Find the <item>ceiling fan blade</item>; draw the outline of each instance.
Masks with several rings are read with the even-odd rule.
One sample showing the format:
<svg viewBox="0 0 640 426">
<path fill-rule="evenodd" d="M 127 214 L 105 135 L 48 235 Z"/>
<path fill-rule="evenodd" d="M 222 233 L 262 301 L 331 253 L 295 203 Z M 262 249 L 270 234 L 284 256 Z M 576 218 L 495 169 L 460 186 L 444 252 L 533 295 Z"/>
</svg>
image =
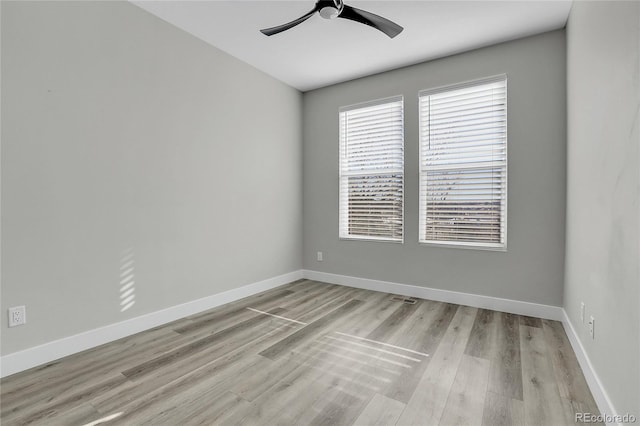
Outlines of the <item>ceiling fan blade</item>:
<svg viewBox="0 0 640 426">
<path fill-rule="evenodd" d="M 403 31 L 403 27 L 387 19 L 372 13 L 345 5 L 343 11 L 338 17 L 358 22 L 370 26 L 383 32 L 391 38 L 393 38 Z"/>
<path fill-rule="evenodd" d="M 317 7 L 312 10 L 299 18 L 288 23 L 273 27 L 259 30 L 264 34 L 268 36 L 274 35 L 294 27 L 310 18 L 312 15 L 318 11 Z"/>
</svg>

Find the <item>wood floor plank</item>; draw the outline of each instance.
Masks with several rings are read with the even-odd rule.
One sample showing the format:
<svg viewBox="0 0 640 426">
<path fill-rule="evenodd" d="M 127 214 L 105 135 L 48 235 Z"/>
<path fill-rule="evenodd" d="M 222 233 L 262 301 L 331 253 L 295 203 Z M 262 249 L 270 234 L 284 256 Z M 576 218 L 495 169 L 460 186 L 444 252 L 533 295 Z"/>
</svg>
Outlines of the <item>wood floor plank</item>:
<svg viewBox="0 0 640 426">
<path fill-rule="evenodd" d="M 46 401 L 40 404 L 27 407 L 19 411 L 14 411 L 2 414 L 2 424 L 9 424 L 13 422 L 17 424 L 30 424 L 40 422 L 53 422 L 52 418 L 60 416 L 76 407 L 82 406 L 91 400 L 93 396 L 109 390 L 125 382 L 127 378 L 120 374 L 106 378 L 101 378 L 87 387 L 73 391 L 53 396 Z"/>
<path fill-rule="evenodd" d="M 151 404 L 169 395 L 190 388 L 203 381 L 213 379 L 216 389 L 225 386 L 224 390 L 228 389 L 229 384 L 261 357 L 255 356 L 248 356 L 246 352 L 253 348 L 257 351 L 271 345 L 290 333 L 290 329 L 282 328 L 270 331 L 266 333 L 260 329 L 254 330 L 247 330 L 240 336 L 213 350 L 197 354 L 197 360 L 192 357 L 171 364 L 171 368 L 161 370 L 152 375 L 145 376 L 137 383 L 126 384 L 116 392 L 95 398 L 91 403 L 102 412 L 108 412 L 125 407 L 128 411 L 138 410 L 141 406 Z M 272 323 L 277 319 L 270 319 Z"/>
<path fill-rule="evenodd" d="M 224 390 L 212 377 L 198 382 L 193 386 L 183 388 L 181 392 L 174 389 L 165 388 L 166 392 L 162 393 L 157 393 L 152 397 L 144 399 L 145 404 L 137 404 L 135 408 L 129 407 L 123 409 L 123 415 L 117 418 L 117 423 L 130 425 L 189 424 L 196 424 L 201 423 L 210 424 L 231 416 L 237 410 L 242 410 L 250 404 L 237 396 Z"/>
<path fill-rule="evenodd" d="M 352 300 L 328 313 L 319 319 L 311 323 L 279 342 L 261 352 L 260 355 L 272 359 L 276 359 L 294 348 L 302 342 L 314 337 L 320 331 L 333 321 L 343 316 L 353 313 L 354 309 L 363 303 L 361 300 Z"/>
<path fill-rule="evenodd" d="M 483 411 L 482 426 L 510 426 L 513 422 L 513 417 L 511 407 L 511 398 L 489 391 L 486 391 L 485 402 Z"/>
<path fill-rule="evenodd" d="M 396 331 L 398 327 L 406 321 L 411 315 L 417 311 L 421 303 L 412 304 L 408 304 L 397 302 L 397 306 L 393 313 L 388 317 L 377 327 L 369 333 L 368 338 L 374 340 L 380 340 L 385 341 Z"/>
<path fill-rule="evenodd" d="M 236 379 L 240 381 L 245 381 L 252 376 L 251 372 L 256 370 L 250 365 L 241 365 L 232 368 L 235 373 L 235 377 L 227 374 L 227 379 Z M 177 386 L 175 383 L 171 383 L 163 387 L 167 390 L 162 393 L 154 392 L 155 395 L 148 397 L 144 396 L 139 398 L 150 400 L 153 406 L 155 400 L 159 400 L 160 397 L 166 397 L 167 392 L 175 393 Z M 211 367 L 207 366 L 199 371 L 195 379 L 197 382 L 202 377 L 211 376 L 207 370 L 211 371 Z M 135 405 L 126 407 L 130 411 L 138 411 L 146 409 L 140 405 L 140 402 Z M 256 420 L 251 414 L 248 414 L 249 418 L 247 421 Z M 185 377 L 180 387 L 183 383 L 186 387 L 188 377 Z M 220 378 L 218 378 L 214 387 L 218 386 Z M 231 384 L 223 383 L 227 389 Z M 257 345 L 256 350 L 264 349 Z M 282 411 L 275 411 L 275 415 L 281 413 Z M 251 409 L 248 409 L 246 414 L 251 413 Z M 227 370 L 222 370 L 226 373 L 229 371 Z M 283 367 L 288 366 L 285 363 Z M 259 409 L 257 413 L 261 413 Z M 232 423 L 234 418 L 232 416 Z M 290 381 L 296 381 L 290 379 Z M 258 359 L 262 357 L 257 357 Z M 116 408 L 112 406 L 111 408 Z"/>
<path fill-rule="evenodd" d="M 443 412 L 461 360 L 464 353 L 475 318 L 477 309 L 464 306 L 460 306 L 457 310 L 418 384 L 398 422 L 401 425 L 435 425 L 439 423 Z"/>
<path fill-rule="evenodd" d="M 94 400 L 93 404 L 103 412 L 112 410 L 123 404 L 128 404 L 130 400 L 144 399 L 148 398 L 149 392 L 182 383 L 186 386 L 190 385 L 181 381 L 197 373 L 196 382 L 211 375 L 224 375 L 237 364 L 248 360 L 246 349 L 251 348 L 264 348 L 292 332 L 289 327 L 272 328 L 281 321 L 265 315 L 266 322 L 261 322 L 253 328 L 237 330 L 232 338 L 227 339 L 208 347 L 203 348 L 187 357 L 176 360 L 170 364 L 168 368 L 161 368 L 149 374 L 144 375 L 129 386 L 124 384 L 121 391 Z"/>
<path fill-rule="evenodd" d="M 328 386 L 320 380 L 320 374 L 309 374 L 310 370 L 297 365 L 285 379 L 277 382 L 258 398 L 251 403 L 248 409 L 229 418 L 223 425 L 255 425 L 296 424 L 293 420 L 314 403 L 321 393 Z"/>
<path fill-rule="evenodd" d="M 87 377 L 102 377 L 116 375 L 134 363 L 165 352 L 173 345 L 186 343 L 182 337 L 169 329 L 151 331 L 143 336 L 135 336 L 127 338 L 120 342 L 104 345 L 99 350 L 86 351 L 84 358 L 80 355 L 69 357 L 50 367 L 36 370 L 31 378 L 20 376 L 3 379 L 2 394 L 0 399 L 3 417 L 7 411 L 20 410 L 20 407 L 27 407 L 42 403 L 60 395 L 81 390 L 86 387 L 91 385 L 91 381 L 87 381 Z"/>
<path fill-rule="evenodd" d="M 516 399 L 512 399 L 511 404 L 511 411 L 513 422 L 513 426 L 526 426 L 525 415 L 525 410 L 524 406 L 525 406 L 524 402 Z M 573 425 L 573 423 L 567 423 L 567 425 Z"/>
<path fill-rule="evenodd" d="M 291 315 L 296 319 L 300 321 L 310 323 L 318 319 L 327 313 L 337 308 L 352 299 L 362 300 L 360 298 L 362 291 L 357 289 L 341 287 L 331 298 L 320 304 L 306 308 L 303 312 L 298 313 L 296 309 L 291 309 Z"/>
<path fill-rule="evenodd" d="M 32 420 L 29 424 L 32 426 L 51 426 L 52 424 L 67 425 L 84 425 L 102 417 L 89 403 L 77 406 L 73 406 L 67 410 L 51 410 L 49 414 L 37 420 Z M 3 421 L 2 425 L 11 426 L 14 424 L 24 424 L 22 421 L 16 422 L 9 421 L 5 422 Z"/>
<path fill-rule="evenodd" d="M 321 366 L 320 371 L 326 376 L 328 372 L 330 377 L 329 386 L 314 403 L 310 410 L 318 413 L 311 417 L 301 416 L 298 424 L 340 424 L 348 425 L 354 422 L 366 407 L 369 400 L 382 390 L 397 377 L 401 376 L 403 370 L 410 370 L 426 359 L 412 354 L 397 347 L 387 346 L 368 340 L 358 340 L 342 335 L 335 336 L 325 335 L 322 343 L 329 346 L 324 352 L 327 356 L 327 364 Z"/>
<path fill-rule="evenodd" d="M 345 293 L 345 289 L 340 286 L 327 284 L 325 287 L 320 287 L 314 288 L 315 292 L 310 292 L 299 298 L 290 297 L 285 303 L 279 303 L 278 306 L 285 308 L 293 318 L 297 318 L 311 309 L 318 307 L 331 300 L 338 295 Z"/>
<path fill-rule="evenodd" d="M 474 324 L 465 353 L 471 356 L 483 358 L 491 361 L 488 390 L 492 392 L 522 400 L 522 382 L 519 335 L 519 316 L 511 314 L 480 309 Z"/>
<path fill-rule="evenodd" d="M 258 324 L 270 320 L 270 317 L 258 314 L 254 314 L 251 318 L 236 324 L 218 332 L 179 347 L 172 351 L 128 369 L 122 372 L 129 380 L 135 380 L 160 368 L 167 366 L 175 361 L 189 356 L 205 347 L 210 346 L 244 330 L 248 330 L 254 327 Z M 282 308 L 271 309 L 269 313 L 275 315 L 279 315 L 286 311 Z"/>
<path fill-rule="evenodd" d="M 357 418 L 358 414 L 361 410 L 361 406 L 365 405 L 366 401 L 363 397 L 338 391 L 333 391 L 328 403 L 320 405 L 316 405 L 318 413 L 314 417 L 308 424 L 311 426 L 325 426 L 346 425 L 351 424 Z M 323 394 L 318 400 L 325 399 Z"/>
<path fill-rule="evenodd" d="M 518 316 L 519 320 L 519 324 L 522 325 L 531 327 L 542 328 L 542 320 L 539 318 L 532 317 L 520 315 Z"/>
<path fill-rule="evenodd" d="M 205 418 L 216 419 L 221 415 L 230 416 L 234 410 L 245 408 L 249 403 L 225 390 L 225 385 L 231 378 L 221 378 L 210 375 L 204 375 L 196 377 L 192 375 L 189 379 L 182 379 L 164 386 L 156 390 L 149 389 L 147 393 L 128 403 L 121 404 L 114 408 L 123 413 L 118 419 L 118 423 L 127 425 L 154 424 L 177 424 L 185 422 L 189 424 L 198 423 L 198 419 L 209 425 Z"/>
<path fill-rule="evenodd" d="M 393 304 L 387 299 L 388 306 L 384 304 L 383 295 L 378 293 L 376 297 L 364 303 L 363 307 L 359 312 L 359 316 L 354 318 L 347 324 L 340 322 L 331 323 L 332 327 L 326 329 L 314 339 L 306 341 L 304 345 L 295 349 L 276 361 L 266 358 L 264 363 L 255 367 L 253 371 L 249 371 L 249 379 L 239 381 L 231 390 L 249 401 L 253 401 L 263 394 L 268 393 L 268 389 L 281 381 L 287 381 L 292 374 L 296 374 L 297 371 L 308 366 L 338 370 L 347 377 L 351 376 L 348 367 L 335 362 L 328 363 L 329 357 L 319 341 L 325 340 L 327 335 L 338 336 L 334 331 L 338 330 L 352 332 L 359 332 L 367 334 L 393 312 L 386 307 Z M 272 366 L 267 371 L 260 367 Z M 372 362 L 368 365 L 374 368 Z M 335 351 L 329 355 L 336 355 Z"/>
<path fill-rule="evenodd" d="M 482 425 L 483 413 L 488 382 L 490 363 L 488 360 L 467 355 L 463 355 L 459 365 L 453 385 L 449 394 L 447 400 L 440 423 L 441 426 L 460 425 Z"/>
<path fill-rule="evenodd" d="M 353 424 L 356 426 L 380 426 L 395 425 L 406 405 L 404 404 L 380 394 L 375 394 L 362 412 Z"/>
<path fill-rule="evenodd" d="M 524 410 L 523 401 L 492 392 L 488 390 L 486 394 L 482 422 L 483 426 L 524 426 Z"/>
<path fill-rule="evenodd" d="M 464 354 L 475 357 L 484 358 L 490 360 L 493 358 L 496 351 L 496 341 L 498 329 L 499 312 L 483 309 L 479 309 L 471 331 L 468 343 Z"/>
<path fill-rule="evenodd" d="M 267 294 L 263 297 L 255 301 L 247 300 L 231 309 L 216 310 L 207 314 L 190 318 L 191 322 L 178 327 L 174 327 L 175 331 L 182 334 L 187 334 L 197 332 L 203 330 L 210 332 L 229 327 L 228 324 L 238 320 L 238 316 L 248 316 L 246 307 L 252 307 L 262 310 L 269 310 L 280 306 L 284 298 L 295 295 L 295 292 L 288 290 L 283 290 L 271 294 Z"/>
<path fill-rule="evenodd" d="M 234 344 L 233 349 L 219 353 L 211 353 L 209 358 L 204 362 L 193 363 L 188 359 L 172 366 L 168 373 L 158 375 L 148 376 L 138 383 L 129 382 L 124 388 L 112 393 L 94 398 L 91 403 L 102 412 L 106 413 L 116 410 L 123 409 L 128 412 L 133 411 L 138 411 L 149 405 L 161 405 L 163 400 L 172 395 L 202 386 L 211 390 L 215 389 L 221 393 L 227 390 L 231 385 L 237 379 L 255 363 L 259 361 L 262 357 L 254 356 L 248 356 L 246 351 L 253 347 L 257 350 L 270 345 L 284 336 L 290 331 L 284 329 L 274 331 L 267 335 L 259 332 L 259 337 L 240 346 Z"/>
<path fill-rule="evenodd" d="M 387 312 L 380 317 L 378 309 L 381 301 L 379 294 L 372 298 L 367 296 L 357 316 L 331 322 L 313 339 L 306 340 L 274 362 L 277 370 L 285 372 L 275 386 L 267 389 L 260 387 L 262 394 L 252 400 L 258 407 L 286 405 L 286 409 L 266 412 L 262 412 L 262 421 L 271 424 L 305 424 L 327 421 L 322 415 L 318 418 L 318 413 L 326 411 L 331 412 L 331 421 L 337 421 L 338 416 L 345 419 L 355 418 L 364 407 L 368 399 L 366 395 L 373 395 L 377 385 L 381 386 L 385 382 L 379 383 L 390 369 L 376 364 L 376 360 L 348 353 L 349 348 L 325 348 L 325 342 L 329 337 L 336 336 L 335 330 L 350 330 L 348 325 L 356 324 L 354 328 L 361 332 L 373 330 L 381 322 L 393 312 L 389 309 L 382 309 Z M 293 390 L 288 387 L 282 388 L 283 384 L 291 383 L 296 384 L 301 381 L 312 387 L 316 393 L 315 398 L 296 399 L 295 405 L 290 403 L 290 398 L 296 398 L 298 390 Z M 260 411 L 256 408 L 247 418 L 242 419 L 242 423 L 253 423 L 258 421 L 256 413 Z M 367 317 L 366 325 L 361 316 Z M 345 400 L 351 401 L 348 405 L 343 404 Z M 368 313 L 376 313 L 369 318 Z M 361 400 L 360 405 L 353 403 Z"/>
<path fill-rule="evenodd" d="M 316 399 L 310 406 L 306 407 L 301 406 L 299 410 L 287 414 L 285 423 L 292 424 L 351 424 L 359 415 L 378 388 L 374 387 L 376 378 L 371 375 L 363 375 L 364 364 L 357 363 L 355 358 L 348 359 L 337 357 L 332 353 L 325 353 L 325 359 L 323 363 L 307 364 L 317 377 L 318 390 Z M 348 376 L 342 375 L 335 370 L 337 365 L 344 371 L 349 370 L 353 374 Z"/>
<path fill-rule="evenodd" d="M 404 323 L 400 324 L 392 329 L 384 337 L 387 343 L 414 350 L 421 352 L 429 353 L 434 351 L 440 339 L 446 330 L 458 307 L 457 305 L 425 300 L 420 300 L 414 313 L 411 314 Z"/>
<path fill-rule="evenodd" d="M 186 395 L 180 400 L 174 400 L 170 402 L 172 408 L 162 411 L 157 414 L 152 412 L 150 417 L 144 419 L 144 413 L 138 413 L 138 417 L 142 420 L 134 423 L 141 426 L 154 426 L 162 424 L 168 425 L 189 424 L 199 424 L 206 425 L 222 423 L 237 413 L 247 408 L 250 404 L 246 401 L 230 392 L 225 392 L 221 395 L 217 394 L 212 398 L 209 391 L 196 396 Z"/>
<path fill-rule="evenodd" d="M 383 392 L 385 396 L 407 404 L 412 397 L 430 363 L 433 355 L 437 350 L 458 312 L 458 306 L 444 303 L 432 303 L 424 305 L 431 310 L 423 316 L 420 310 L 416 311 L 416 317 L 412 316 L 409 320 L 415 324 L 423 324 L 420 329 L 415 328 L 415 334 L 409 339 L 403 338 L 389 339 L 396 344 L 422 353 L 429 354 L 429 358 L 424 360 L 418 365 L 403 371 Z"/>
<path fill-rule="evenodd" d="M 489 377 L 488 390 L 502 395 L 508 397 L 523 400 L 523 394 L 520 335 L 518 315 L 505 313 L 497 313 L 498 320 L 493 349 L 490 357 L 491 363 L 491 367 Z"/>
<path fill-rule="evenodd" d="M 585 412 L 593 413 L 599 410 L 585 380 L 582 370 L 572 349 L 563 327 L 559 321 L 542 320 L 545 341 L 550 353 L 553 369 L 561 397 L 579 404 Z"/>
<path fill-rule="evenodd" d="M 364 304 L 358 311 L 358 315 L 351 316 L 349 321 L 343 321 L 336 325 L 332 331 L 337 331 L 360 337 L 365 337 L 375 329 L 378 325 L 389 317 L 396 309 L 397 303 L 392 301 L 389 293 L 369 292 L 362 290 L 357 290 L 353 297 L 358 300 L 363 300 Z"/>
<path fill-rule="evenodd" d="M 552 367 L 548 349 L 545 342 L 543 330 L 539 328 L 520 325 L 523 384 L 525 422 L 528 426 L 562 425 L 566 423 L 566 419 Z"/>
<path fill-rule="evenodd" d="M 561 402 L 564 409 L 567 424 L 570 424 L 572 422 L 577 423 L 581 423 L 577 419 L 576 415 L 579 414 L 583 415 L 585 413 L 594 413 L 593 409 L 590 405 L 581 403 L 577 401 L 571 400 L 561 397 Z M 598 422 L 595 421 L 588 424 L 592 425 L 603 426 L 606 425 L 602 422 Z M 596 411 L 597 414 L 597 408 Z"/>
</svg>

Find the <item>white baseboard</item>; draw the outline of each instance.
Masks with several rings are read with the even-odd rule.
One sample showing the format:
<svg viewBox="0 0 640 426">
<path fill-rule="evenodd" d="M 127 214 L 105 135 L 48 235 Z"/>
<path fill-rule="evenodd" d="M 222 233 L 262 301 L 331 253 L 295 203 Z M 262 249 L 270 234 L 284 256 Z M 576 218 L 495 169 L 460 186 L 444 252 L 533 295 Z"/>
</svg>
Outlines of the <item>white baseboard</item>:
<svg viewBox="0 0 640 426">
<path fill-rule="evenodd" d="M 309 270 L 303 270 L 303 278 L 334 284 L 407 296 L 480 308 L 559 321 L 563 321 L 563 309 L 560 307 L 513 300 L 466 293 L 398 283 L 333 274 Z"/>
<path fill-rule="evenodd" d="M 102 327 L 0 357 L 0 378 L 88 349 L 191 315 L 271 289 L 302 278 L 346 286 L 390 293 L 517 314 L 562 321 L 571 344 L 596 402 L 602 414 L 614 416 L 616 412 L 612 403 L 592 365 L 577 334 L 564 309 L 560 307 L 431 288 L 391 282 L 340 275 L 308 270 L 298 270 L 220 293 Z"/>
<path fill-rule="evenodd" d="M 615 417 L 617 413 L 612 402 L 604 388 L 588 356 L 576 331 L 565 310 L 563 308 L 563 316 L 562 320 L 566 334 L 576 355 L 594 399 L 602 415 L 606 415 L 610 417 Z M 618 425 L 621 423 L 613 422 L 607 422 L 607 425 Z"/>
<path fill-rule="evenodd" d="M 116 323 L 50 342 L 24 350 L 0 357 L 0 378 L 85 350 L 146 330 L 228 303 L 277 287 L 302 278 L 303 274 L 302 269 L 223 292 Z"/>
</svg>

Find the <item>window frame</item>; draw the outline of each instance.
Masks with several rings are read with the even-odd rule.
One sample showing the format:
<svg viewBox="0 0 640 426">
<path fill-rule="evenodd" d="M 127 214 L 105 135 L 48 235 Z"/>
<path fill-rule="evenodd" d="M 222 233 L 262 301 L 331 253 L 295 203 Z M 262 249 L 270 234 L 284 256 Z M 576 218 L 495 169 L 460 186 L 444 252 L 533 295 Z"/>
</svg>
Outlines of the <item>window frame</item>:
<svg viewBox="0 0 640 426">
<path fill-rule="evenodd" d="M 503 252 L 507 252 L 508 234 L 508 159 L 508 84 L 508 74 L 499 74 L 492 76 L 445 85 L 419 91 L 417 100 L 418 116 L 418 237 L 418 245 L 428 247 L 436 247 Z M 426 204 L 423 212 L 423 204 L 421 200 L 423 180 L 423 165 L 422 128 L 423 124 L 421 106 L 421 97 L 477 86 L 496 82 L 504 82 L 505 92 L 504 96 L 505 104 L 505 138 L 504 147 L 505 153 L 504 168 L 505 172 L 504 183 L 504 204 L 501 222 L 501 231 L 504 236 L 502 243 L 484 243 L 460 241 L 454 241 L 422 240 L 421 237 L 423 221 L 426 221 Z"/>
<path fill-rule="evenodd" d="M 405 236 L 405 200 L 406 196 L 405 191 L 406 181 L 405 176 L 406 172 L 405 151 L 405 102 L 404 95 L 401 94 L 343 106 L 339 108 L 338 113 L 338 236 L 340 241 L 359 241 L 404 244 Z M 343 214 L 342 208 L 343 204 L 342 200 L 344 195 L 342 192 L 342 136 L 341 115 L 346 112 L 400 101 L 402 120 L 402 203 L 400 219 L 401 221 L 401 231 L 402 235 L 401 239 L 388 238 L 376 236 L 353 235 L 342 236 L 343 223 L 343 217 L 349 218 L 348 212 Z M 377 174 L 384 173 L 384 170 L 379 170 Z"/>
</svg>

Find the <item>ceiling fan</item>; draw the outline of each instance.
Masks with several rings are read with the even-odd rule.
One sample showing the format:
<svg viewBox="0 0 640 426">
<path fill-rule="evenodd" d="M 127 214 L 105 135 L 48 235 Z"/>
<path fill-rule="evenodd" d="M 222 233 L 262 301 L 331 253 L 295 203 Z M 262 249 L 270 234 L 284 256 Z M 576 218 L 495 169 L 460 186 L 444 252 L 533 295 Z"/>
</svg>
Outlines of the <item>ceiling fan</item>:
<svg viewBox="0 0 640 426">
<path fill-rule="evenodd" d="M 265 35 L 270 36 L 292 28 L 305 21 L 317 12 L 322 18 L 327 19 L 343 18 L 364 24 L 372 27 L 383 32 L 391 38 L 396 36 L 403 31 L 403 27 L 387 19 L 372 13 L 343 4 L 343 0 L 317 0 L 314 8 L 306 14 L 288 23 L 273 27 L 260 30 Z"/>
</svg>

